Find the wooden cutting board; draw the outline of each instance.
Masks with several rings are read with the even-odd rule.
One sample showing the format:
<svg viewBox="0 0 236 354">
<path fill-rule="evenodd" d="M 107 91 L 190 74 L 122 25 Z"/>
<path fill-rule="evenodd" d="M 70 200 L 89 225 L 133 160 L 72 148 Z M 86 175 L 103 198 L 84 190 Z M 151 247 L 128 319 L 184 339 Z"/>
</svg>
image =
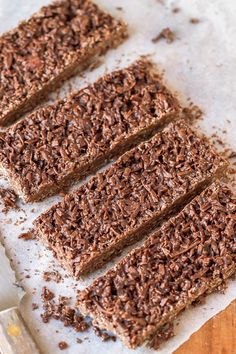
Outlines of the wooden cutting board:
<svg viewBox="0 0 236 354">
<path fill-rule="evenodd" d="M 189 340 L 180 347 L 174 354 L 236 354 L 236 300 L 229 305 L 226 309 L 210 320 L 198 331 L 191 336 Z"/>
</svg>

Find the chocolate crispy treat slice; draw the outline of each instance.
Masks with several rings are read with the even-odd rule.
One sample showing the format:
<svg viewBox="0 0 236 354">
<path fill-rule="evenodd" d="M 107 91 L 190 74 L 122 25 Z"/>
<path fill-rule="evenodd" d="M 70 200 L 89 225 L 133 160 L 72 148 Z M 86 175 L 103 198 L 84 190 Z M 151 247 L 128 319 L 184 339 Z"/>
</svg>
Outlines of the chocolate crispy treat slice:
<svg viewBox="0 0 236 354">
<path fill-rule="evenodd" d="M 151 228 L 155 226 L 182 204 L 187 202 L 192 196 L 208 184 L 225 169 L 225 160 L 221 158 L 209 144 L 206 139 L 198 137 L 187 125 L 180 121 L 179 123 L 171 124 L 161 132 L 157 133 L 150 141 L 141 144 L 123 155 L 110 168 L 94 177 L 73 193 L 66 195 L 64 199 L 44 213 L 35 221 L 36 233 L 39 238 L 52 249 L 55 255 L 68 270 L 76 277 L 98 268 L 104 263 L 128 244 L 135 242 L 143 237 Z"/>
<path fill-rule="evenodd" d="M 116 47 L 127 35 L 126 25 L 102 11 L 94 4 L 88 0 L 63 0 L 44 7 L 27 21 L 22 22 L 17 28 L 4 34 L 0 38 L 0 124 L 5 125 L 10 123 L 25 112 L 30 110 L 52 90 L 59 86 L 64 80 L 85 68 L 99 55 L 103 53 L 110 47 Z"/>
<path fill-rule="evenodd" d="M 176 315 L 204 293 L 210 292 L 227 278 L 234 273 L 236 264 L 236 200 L 229 189 L 215 182 L 200 195 L 194 199 L 175 217 L 170 220 L 148 238 L 142 247 L 134 250 L 103 276 L 97 279 L 87 288 L 78 294 L 78 306 L 83 314 L 93 317 L 95 323 L 101 327 L 112 331 L 119 336 L 127 346 L 134 348 L 149 340 L 163 325 L 170 322 Z"/>
<path fill-rule="evenodd" d="M 180 109 L 178 103 L 171 93 L 163 86 L 162 81 L 148 60 L 139 60 L 129 67 L 112 73 L 103 77 L 93 84 L 83 89 L 66 99 L 39 109 L 0 135 L 0 167 L 3 174 L 7 176 L 16 192 L 26 201 L 36 201 L 56 192 L 87 174 L 96 170 L 108 160 L 117 155 L 121 155 L 124 151 L 153 134 L 162 126 L 170 121 L 178 118 Z"/>
</svg>

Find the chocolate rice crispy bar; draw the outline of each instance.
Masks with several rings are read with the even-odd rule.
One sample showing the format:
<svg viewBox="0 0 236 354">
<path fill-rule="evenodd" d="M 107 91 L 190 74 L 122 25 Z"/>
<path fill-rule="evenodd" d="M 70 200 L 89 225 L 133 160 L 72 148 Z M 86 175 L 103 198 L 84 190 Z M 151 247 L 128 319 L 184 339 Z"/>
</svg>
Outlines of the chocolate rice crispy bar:
<svg viewBox="0 0 236 354">
<path fill-rule="evenodd" d="M 179 117 L 180 108 L 178 102 L 164 86 L 160 78 L 149 61 L 142 59 L 127 68 L 116 71 L 103 77 L 96 82 L 65 99 L 39 109 L 4 132 L 0 134 L 0 168 L 2 172 L 9 180 L 16 193 L 26 201 L 37 201 L 55 193 L 71 183 L 96 170 L 114 156 L 118 155 L 153 134 L 165 124 Z"/>
<path fill-rule="evenodd" d="M 31 110 L 38 103 L 51 91 L 60 85 L 63 81 L 86 67 L 109 48 L 117 46 L 127 35 L 126 25 L 102 11 L 94 4 L 88 0 L 62 0 L 42 8 L 39 12 L 35 14 L 28 20 L 23 22 L 16 28 L 0 36 L 0 125 L 5 125 L 10 123 L 27 111 Z"/>
<path fill-rule="evenodd" d="M 171 219 L 145 241 L 143 246 L 132 251 L 113 268 L 108 271 L 105 275 L 97 279 L 88 288 L 78 293 L 78 307 L 83 314 L 91 316 L 94 320 L 94 324 L 111 331 L 118 335 L 128 347 L 135 348 L 150 339 L 154 333 L 160 329 L 164 324 L 169 322 L 181 311 L 189 305 L 203 293 L 210 292 L 235 272 L 236 260 L 236 200 L 228 188 L 218 183 L 214 183 L 200 195 L 195 198 L 175 217 Z"/>
<path fill-rule="evenodd" d="M 76 191 L 68 195 L 61 201 L 37 218 L 34 224 L 37 237 L 43 241 L 54 253 L 64 267 L 76 277 L 98 268 L 127 245 L 139 240 L 154 226 L 160 222 L 169 214 L 174 212 L 176 208 L 186 202 L 225 170 L 226 162 L 209 144 L 206 139 L 198 137 L 183 121 L 172 123 L 165 129 L 157 134 L 150 140 L 141 144 L 123 155 L 110 168 L 94 177 Z"/>
</svg>

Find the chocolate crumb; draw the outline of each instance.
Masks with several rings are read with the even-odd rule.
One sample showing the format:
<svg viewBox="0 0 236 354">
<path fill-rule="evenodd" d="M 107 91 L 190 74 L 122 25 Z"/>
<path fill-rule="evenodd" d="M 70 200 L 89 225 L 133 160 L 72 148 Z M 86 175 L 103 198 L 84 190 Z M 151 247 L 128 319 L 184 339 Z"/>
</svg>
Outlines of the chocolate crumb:
<svg viewBox="0 0 236 354">
<path fill-rule="evenodd" d="M 32 309 L 35 310 L 39 308 L 39 305 L 36 303 L 32 303 Z"/>
<path fill-rule="evenodd" d="M 174 7 L 172 10 L 172 14 L 173 12 L 175 14 L 180 12 L 182 10 L 178 7 Z"/>
<path fill-rule="evenodd" d="M 52 319 L 62 321 L 65 327 L 70 327 L 74 328 L 76 332 L 82 332 L 86 330 L 90 327 L 90 323 L 85 321 L 84 317 L 80 314 L 78 314 L 76 309 L 68 306 L 69 297 L 59 296 L 57 303 L 53 298 L 49 298 L 49 300 L 42 298 L 43 302 L 43 306 L 44 312 L 40 315 L 44 323 L 48 323 Z"/>
<path fill-rule="evenodd" d="M 176 35 L 171 29 L 167 27 L 168 28 L 164 28 L 157 36 L 152 39 L 152 42 L 155 43 L 156 43 L 161 40 L 163 39 L 167 40 L 165 41 L 170 44 L 171 43 L 176 39 Z"/>
<path fill-rule="evenodd" d="M 195 18 L 191 18 L 190 21 L 191 24 L 197 24 L 201 21 L 199 19 Z"/>
<path fill-rule="evenodd" d="M 52 300 L 55 296 L 56 295 L 47 288 L 48 287 L 43 287 L 41 295 L 41 298 L 43 302 Z"/>
<path fill-rule="evenodd" d="M 4 206 L 5 207 L 1 210 L 5 213 L 9 213 L 7 212 L 11 209 L 19 209 L 18 205 L 17 204 L 17 196 L 13 190 L 6 188 L 0 188 L 0 198 L 2 199 Z"/>
<path fill-rule="evenodd" d="M 203 117 L 203 113 L 202 109 L 198 106 L 192 103 L 190 103 L 189 107 L 187 107 L 183 108 L 183 114 L 186 120 L 190 121 L 191 122 L 198 121 L 196 120 L 201 120 Z"/>
<path fill-rule="evenodd" d="M 119 6 L 118 7 L 117 5 L 116 10 L 121 11 L 123 11 L 123 8 Z"/>
<path fill-rule="evenodd" d="M 20 239 L 22 239 L 26 241 L 31 240 L 37 239 L 36 238 L 36 236 L 33 229 L 30 230 L 24 233 L 22 233 L 17 237 Z"/>
<path fill-rule="evenodd" d="M 107 341 L 112 340 L 114 342 L 116 341 L 116 337 L 113 335 L 108 334 L 106 330 L 102 330 L 98 327 L 97 326 L 93 326 L 94 333 L 99 337 L 103 340 L 101 341 Z"/>
<path fill-rule="evenodd" d="M 76 341 L 79 345 L 80 344 L 83 342 L 80 338 L 77 338 Z"/>
<path fill-rule="evenodd" d="M 236 157 L 236 151 L 231 151 L 228 156 L 229 159 L 232 159 Z"/>
<path fill-rule="evenodd" d="M 53 271 L 49 272 L 44 272 L 43 275 L 43 280 L 47 282 L 53 281 L 57 283 L 59 283 L 62 279 L 62 278 L 61 274 L 57 271 Z"/>
<path fill-rule="evenodd" d="M 192 304 L 193 307 L 200 305 L 201 305 L 205 304 L 206 300 L 205 301 L 206 296 L 204 293 L 203 295 L 198 297 Z"/>
<path fill-rule="evenodd" d="M 60 349 L 61 350 L 67 349 L 69 346 L 67 342 L 63 341 L 61 341 L 58 345 L 58 346 Z"/>
<path fill-rule="evenodd" d="M 162 327 L 161 328 L 154 336 L 149 343 L 149 347 L 155 350 L 159 349 L 161 344 L 174 336 L 174 327 L 173 323 L 168 323 Z"/>
<path fill-rule="evenodd" d="M 210 138 L 213 143 L 213 144 L 217 144 L 223 147 L 225 147 L 225 143 L 223 141 L 218 135 L 217 133 L 214 133 Z"/>
</svg>

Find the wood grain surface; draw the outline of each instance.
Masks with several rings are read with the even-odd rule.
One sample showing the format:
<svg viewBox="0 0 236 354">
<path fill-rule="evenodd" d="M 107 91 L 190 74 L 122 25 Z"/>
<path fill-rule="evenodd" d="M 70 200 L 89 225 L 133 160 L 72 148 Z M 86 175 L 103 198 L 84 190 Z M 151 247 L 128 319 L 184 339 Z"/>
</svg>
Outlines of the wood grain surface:
<svg viewBox="0 0 236 354">
<path fill-rule="evenodd" d="M 189 340 L 180 347 L 174 354 L 236 354 L 236 300 L 223 311 L 214 317 L 210 320 L 198 331 L 191 336 Z"/>
</svg>

